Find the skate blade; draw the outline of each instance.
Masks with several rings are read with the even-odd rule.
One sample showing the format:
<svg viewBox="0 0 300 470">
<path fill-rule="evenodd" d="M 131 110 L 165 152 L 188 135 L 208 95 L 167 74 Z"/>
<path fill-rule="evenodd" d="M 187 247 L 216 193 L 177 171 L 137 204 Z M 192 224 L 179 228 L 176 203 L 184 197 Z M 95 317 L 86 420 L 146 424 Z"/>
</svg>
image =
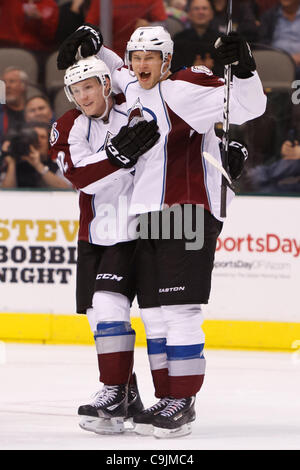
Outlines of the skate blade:
<svg viewBox="0 0 300 470">
<path fill-rule="evenodd" d="M 124 425 L 124 418 L 122 417 L 119 417 L 115 418 L 99 418 L 99 420 L 95 429 L 95 433 L 100 434 L 119 434 L 124 433 L 125 430 Z"/>
<path fill-rule="evenodd" d="M 124 421 L 124 428 L 125 432 L 134 432 L 135 427 L 135 423 L 133 422 L 133 418 L 126 418 Z"/>
<path fill-rule="evenodd" d="M 125 431 L 124 422 L 124 418 L 91 418 L 85 417 L 80 421 L 79 425 L 81 428 L 87 431 L 93 432 L 97 434 L 110 434 L 108 435 L 116 434 L 120 434 Z"/>
<path fill-rule="evenodd" d="M 80 428 L 87 431 L 91 432 L 95 432 L 95 429 L 97 425 L 99 418 L 94 417 L 90 417 L 84 416 L 79 423 Z"/>
<path fill-rule="evenodd" d="M 134 423 L 134 432 L 137 434 L 147 436 L 152 436 L 154 432 L 154 427 L 150 424 Z"/>
<path fill-rule="evenodd" d="M 191 434 L 192 430 L 192 427 L 190 423 L 186 423 L 188 424 L 183 425 L 178 428 L 174 429 L 169 429 L 154 427 L 154 431 L 153 434 L 155 438 L 162 439 L 175 438 L 180 437 Z"/>
</svg>

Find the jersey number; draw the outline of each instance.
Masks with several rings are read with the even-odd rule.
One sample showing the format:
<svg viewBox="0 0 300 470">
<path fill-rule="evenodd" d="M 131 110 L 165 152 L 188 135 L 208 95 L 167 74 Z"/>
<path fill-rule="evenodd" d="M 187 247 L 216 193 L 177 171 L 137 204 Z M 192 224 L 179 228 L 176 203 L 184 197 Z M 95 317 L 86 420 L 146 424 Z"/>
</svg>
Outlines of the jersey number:
<svg viewBox="0 0 300 470">
<path fill-rule="evenodd" d="M 56 161 L 62 173 L 66 173 L 66 172 L 68 169 L 68 163 L 64 161 L 65 157 L 65 153 L 63 151 L 59 151 L 57 155 L 57 159 Z"/>
</svg>

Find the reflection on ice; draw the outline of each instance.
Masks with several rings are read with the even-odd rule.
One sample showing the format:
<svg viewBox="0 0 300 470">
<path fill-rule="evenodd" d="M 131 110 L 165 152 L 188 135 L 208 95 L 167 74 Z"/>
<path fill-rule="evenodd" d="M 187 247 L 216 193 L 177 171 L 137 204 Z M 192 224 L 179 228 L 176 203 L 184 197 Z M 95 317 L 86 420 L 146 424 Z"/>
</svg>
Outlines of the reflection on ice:
<svg viewBox="0 0 300 470">
<path fill-rule="evenodd" d="M 119 436 L 104 436 L 84 431 L 79 427 L 78 406 L 86 401 L 99 387 L 96 355 L 92 346 L 64 346 L 0 343 L 0 449 L 192 449 L 300 449 L 300 404 L 299 400 L 300 378 L 300 364 L 298 348 L 292 353 L 260 352 L 254 351 L 206 350 L 207 372 L 203 387 L 197 398 L 196 406 L 197 418 L 191 435 L 173 440 L 158 440 L 152 437 L 142 437 L 128 432 Z M 136 348 L 135 368 L 144 405 L 148 407 L 155 402 L 146 352 L 145 348 Z"/>
</svg>

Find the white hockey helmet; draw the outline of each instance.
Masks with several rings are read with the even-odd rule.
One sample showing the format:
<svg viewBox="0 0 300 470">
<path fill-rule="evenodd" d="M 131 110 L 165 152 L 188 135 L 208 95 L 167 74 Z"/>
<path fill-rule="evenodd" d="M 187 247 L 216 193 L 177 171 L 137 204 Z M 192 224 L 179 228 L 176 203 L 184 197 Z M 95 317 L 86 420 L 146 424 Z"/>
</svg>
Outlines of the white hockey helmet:
<svg viewBox="0 0 300 470">
<path fill-rule="evenodd" d="M 111 75 L 109 70 L 106 64 L 96 56 L 92 56 L 78 60 L 75 64 L 74 64 L 67 69 L 64 76 L 64 80 L 65 88 L 64 86 L 65 93 L 69 101 L 75 103 L 76 107 L 80 109 L 72 93 L 70 86 L 79 82 L 85 80 L 89 78 L 96 77 L 99 81 L 102 86 L 102 90 L 103 96 L 107 105 L 107 100 L 111 93 L 111 85 L 107 93 L 105 93 L 105 86 L 107 83 L 107 78 L 109 78 L 111 84 Z"/>
<path fill-rule="evenodd" d="M 159 51 L 161 52 L 163 64 L 162 65 L 162 69 L 169 56 L 169 55 L 173 55 L 174 44 L 168 31 L 164 27 L 160 26 L 151 26 L 147 27 L 143 27 L 137 28 L 131 36 L 127 44 L 125 56 L 125 63 L 130 71 L 131 60 L 130 56 L 131 52 L 136 51 Z M 164 73 L 170 68 L 170 64 L 168 68 Z"/>
</svg>

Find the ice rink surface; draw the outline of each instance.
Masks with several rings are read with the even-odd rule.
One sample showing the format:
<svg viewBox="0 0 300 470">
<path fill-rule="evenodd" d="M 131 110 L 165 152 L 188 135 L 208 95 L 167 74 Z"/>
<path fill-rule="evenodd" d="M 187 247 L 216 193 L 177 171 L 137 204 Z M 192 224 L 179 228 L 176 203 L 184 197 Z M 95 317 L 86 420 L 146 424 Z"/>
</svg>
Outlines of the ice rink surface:
<svg viewBox="0 0 300 470">
<path fill-rule="evenodd" d="M 80 404 L 88 403 L 92 394 L 99 388 L 95 351 L 93 346 L 72 346 L 4 343 L 1 348 L 0 379 L 0 450 L 39 450 L 100 450 L 161 449 L 228 450 L 300 450 L 300 356 L 299 352 L 291 353 L 218 350 L 206 349 L 207 369 L 205 382 L 196 402 L 197 419 L 193 426 L 193 434 L 181 438 L 164 440 L 127 433 L 119 436 L 101 436 L 81 430 L 78 425 L 77 409 Z M 155 401 L 145 348 L 136 348 L 135 368 L 144 405 L 150 407 Z"/>
</svg>

